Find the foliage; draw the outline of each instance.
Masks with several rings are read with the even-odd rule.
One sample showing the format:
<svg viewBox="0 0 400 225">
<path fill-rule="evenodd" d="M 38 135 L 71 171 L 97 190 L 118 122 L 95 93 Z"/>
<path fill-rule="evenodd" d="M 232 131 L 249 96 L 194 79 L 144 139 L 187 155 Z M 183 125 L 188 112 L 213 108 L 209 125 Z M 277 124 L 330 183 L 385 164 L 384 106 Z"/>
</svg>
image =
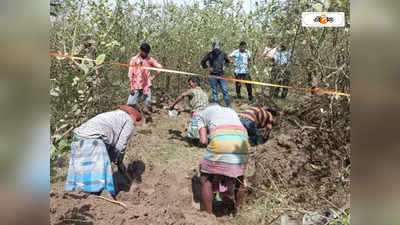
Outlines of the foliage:
<svg viewBox="0 0 400 225">
<path fill-rule="evenodd" d="M 51 144 L 51 151 L 50 158 L 51 160 L 55 160 L 58 156 L 65 152 L 69 151 L 70 149 L 71 142 L 65 139 L 61 139 L 57 144 L 57 148 L 54 144 Z"/>
<path fill-rule="evenodd" d="M 206 73 L 200 66 L 200 61 L 204 54 L 211 49 L 212 40 L 219 40 L 223 42 L 222 49 L 228 53 L 237 48 L 240 41 L 245 40 L 253 56 L 251 72 L 253 80 L 266 81 L 265 74 L 266 63 L 262 56 L 266 43 L 273 38 L 276 43 L 285 43 L 296 55 L 294 73 L 292 83 L 301 87 L 311 86 L 309 75 L 319 80 L 318 87 L 339 90 L 348 92 L 350 88 L 350 64 L 349 23 L 345 28 L 304 28 L 300 26 L 301 11 L 343 11 L 349 16 L 350 5 L 348 0 L 336 0 L 324 1 L 325 4 L 311 0 L 288 1 L 272 0 L 256 0 L 250 11 L 244 9 L 243 1 L 235 0 L 196 0 L 189 3 L 180 4 L 166 0 L 162 5 L 145 1 L 109 0 L 55 0 L 51 2 L 50 52 L 71 54 L 83 38 L 90 33 L 95 43 L 98 55 L 97 64 L 84 62 L 74 69 L 69 66 L 70 60 L 52 57 L 50 71 L 50 99 L 52 144 L 58 146 L 60 141 L 69 137 L 73 128 L 100 112 L 108 111 L 126 102 L 129 91 L 127 74 L 128 68 L 99 63 L 105 61 L 128 63 L 131 57 L 137 54 L 139 45 L 146 40 L 152 47 L 151 56 L 159 61 L 165 68 L 198 73 Z M 175 92 L 186 88 L 186 76 L 171 74 L 162 74 L 153 82 L 153 86 Z M 99 70 L 101 83 L 89 79 L 97 68 Z M 232 68 L 228 68 L 227 75 L 232 77 Z M 81 2 L 82 10 L 78 10 Z"/>
</svg>

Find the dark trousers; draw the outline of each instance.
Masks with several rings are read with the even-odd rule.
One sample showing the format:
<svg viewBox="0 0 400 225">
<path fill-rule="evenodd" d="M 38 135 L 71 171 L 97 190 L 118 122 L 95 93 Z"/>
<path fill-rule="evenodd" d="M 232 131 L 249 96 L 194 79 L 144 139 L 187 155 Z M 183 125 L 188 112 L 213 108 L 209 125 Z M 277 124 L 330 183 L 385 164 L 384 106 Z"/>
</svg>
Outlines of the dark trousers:
<svg viewBox="0 0 400 225">
<path fill-rule="evenodd" d="M 261 133 L 257 127 L 255 122 L 250 120 L 250 119 L 242 117 L 239 117 L 240 120 L 242 124 L 246 129 L 247 130 L 250 141 L 255 145 L 265 144 L 264 136 Z"/>
<path fill-rule="evenodd" d="M 247 80 L 251 81 L 251 78 L 249 74 L 236 74 L 235 72 L 235 77 L 236 79 Z M 253 98 L 252 92 L 252 88 L 251 84 L 246 83 L 246 86 L 249 100 L 252 100 Z M 242 96 L 241 95 L 240 93 L 241 91 L 241 82 L 236 82 L 236 92 L 238 97 Z"/>
</svg>

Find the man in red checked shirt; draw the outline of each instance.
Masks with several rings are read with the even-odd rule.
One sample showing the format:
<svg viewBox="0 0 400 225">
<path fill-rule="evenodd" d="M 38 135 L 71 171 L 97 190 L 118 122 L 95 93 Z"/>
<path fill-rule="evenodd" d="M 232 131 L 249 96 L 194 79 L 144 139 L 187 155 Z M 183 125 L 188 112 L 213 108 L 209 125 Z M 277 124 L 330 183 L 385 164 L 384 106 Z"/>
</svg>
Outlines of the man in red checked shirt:
<svg viewBox="0 0 400 225">
<path fill-rule="evenodd" d="M 145 106 L 143 110 L 144 114 L 144 124 L 151 120 L 151 114 L 152 110 L 151 105 L 151 81 L 155 78 L 154 74 L 152 77 L 149 70 L 145 69 L 138 68 L 137 66 L 142 66 L 159 68 L 163 68 L 157 61 L 149 56 L 149 54 L 151 49 L 150 45 L 146 43 L 142 43 L 140 47 L 139 53 L 131 59 L 130 64 L 128 75 L 130 84 L 130 93 L 127 104 L 131 106 L 136 107 L 137 101 L 140 96 L 144 96 L 145 100 Z M 157 71 L 157 75 L 161 72 Z"/>
</svg>

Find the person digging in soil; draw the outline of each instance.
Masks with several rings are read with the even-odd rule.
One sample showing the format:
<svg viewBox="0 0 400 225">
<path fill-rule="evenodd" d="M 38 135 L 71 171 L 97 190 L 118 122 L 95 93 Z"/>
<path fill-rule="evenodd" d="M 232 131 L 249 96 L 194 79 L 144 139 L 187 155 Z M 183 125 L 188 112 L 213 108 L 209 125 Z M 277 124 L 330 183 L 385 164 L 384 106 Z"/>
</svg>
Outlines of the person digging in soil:
<svg viewBox="0 0 400 225">
<path fill-rule="evenodd" d="M 131 106 L 136 107 L 137 102 L 139 97 L 144 96 L 145 98 L 143 111 L 144 115 L 144 123 L 151 121 L 151 116 L 152 110 L 151 103 L 151 97 L 152 93 L 151 86 L 151 82 L 156 76 L 151 76 L 150 71 L 146 69 L 139 68 L 136 66 L 142 66 L 159 68 L 163 68 L 156 60 L 149 56 L 151 48 L 148 43 L 141 44 L 139 53 L 131 59 L 128 74 L 130 86 L 130 93 L 127 104 Z M 157 71 L 156 74 L 159 75 L 161 71 Z"/>
<path fill-rule="evenodd" d="M 257 145 L 264 144 L 268 139 L 272 129 L 272 127 L 275 121 L 274 118 L 276 115 L 276 111 L 271 109 L 264 109 L 260 107 L 251 107 L 238 114 L 241 122 L 246 129 L 250 140 L 252 144 Z M 261 134 L 260 129 L 262 129 L 265 128 L 264 134 Z"/>
<path fill-rule="evenodd" d="M 112 175 L 111 162 L 118 166 L 118 171 L 125 175 L 128 180 L 132 181 L 131 177 L 126 171 L 123 161 L 127 144 L 134 131 L 134 127 L 141 118 L 141 113 L 129 105 L 125 105 L 116 110 L 100 114 L 90 119 L 74 130 L 73 140 L 71 144 L 71 155 L 69 165 L 68 174 L 66 182 L 66 191 L 82 190 L 83 191 L 97 194 L 106 189 L 114 197 L 116 193 Z"/>
<path fill-rule="evenodd" d="M 188 129 L 188 136 L 190 139 L 199 140 L 199 120 L 198 113 L 205 108 L 208 104 L 208 97 L 206 93 L 202 89 L 200 86 L 200 78 L 196 76 L 197 77 L 190 77 L 188 80 L 189 90 L 183 92 L 169 108 L 171 110 L 176 109 L 181 112 L 187 112 L 192 114 L 192 118 L 190 121 Z M 182 107 L 177 107 L 176 105 L 187 96 L 189 97 L 189 104 L 192 109 L 185 109 Z"/>
<path fill-rule="evenodd" d="M 223 107 L 213 102 L 203 110 L 199 112 L 200 124 L 200 143 L 208 145 L 201 165 L 202 201 L 204 206 L 204 210 L 209 213 L 212 213 L 212 207 L 213 193 L 215 193 L 218 201 L 221 192 L 227 198 L 234 200 L 236 208 L 240 208 L 243 204 L 244 194 L 244 173 L 245 165 L 248 159 L 248 144 L 246 128 L 242 125 L 236 112 L 232 109 L 227 107 Z M 209 133 L 209 140 L 206 133 Z"/>
</svg>

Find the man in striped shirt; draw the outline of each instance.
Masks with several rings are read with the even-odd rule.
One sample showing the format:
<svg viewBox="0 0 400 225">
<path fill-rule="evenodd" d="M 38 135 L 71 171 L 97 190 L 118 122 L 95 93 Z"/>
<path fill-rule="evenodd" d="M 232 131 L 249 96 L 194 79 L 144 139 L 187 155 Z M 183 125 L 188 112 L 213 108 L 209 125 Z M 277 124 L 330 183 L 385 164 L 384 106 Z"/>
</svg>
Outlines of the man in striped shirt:
<svg viewBox="0 0 400 225">
<path fill-rule="evenodd" d="M 235 201 L 235 208 L 242 208 L 244 201 L 244 174 L 248 157 L 248 141 L 246 129 L 241 123 L 237 114 L 233 109 L 221 106 L 216 103 L 211 103 L 204 109 L 199 112 L 200 142 L 208 146 L 203 158 L 201 165 L 202 200 L 205 212 L 212 213 L 212 205 L 214 193 L 217 201 L 219 201 L 217 196 L 221 197 L 220 195 L 230 198 Z"/>
<path fill-rule="evenodd" d="M 264 109 L 260 107 L 251 107 L 238 114 L 241 122 L 246 129 L 248 133 L 249 139 L 254 145 L 264 144 L 268 139 L 273 125 L 275 121 L 274 118 L 276 115 L 276 111 L 269 109 Z M 266 128 L 264 134 L 261 134 L 260 129 Z"/>
</svg>

